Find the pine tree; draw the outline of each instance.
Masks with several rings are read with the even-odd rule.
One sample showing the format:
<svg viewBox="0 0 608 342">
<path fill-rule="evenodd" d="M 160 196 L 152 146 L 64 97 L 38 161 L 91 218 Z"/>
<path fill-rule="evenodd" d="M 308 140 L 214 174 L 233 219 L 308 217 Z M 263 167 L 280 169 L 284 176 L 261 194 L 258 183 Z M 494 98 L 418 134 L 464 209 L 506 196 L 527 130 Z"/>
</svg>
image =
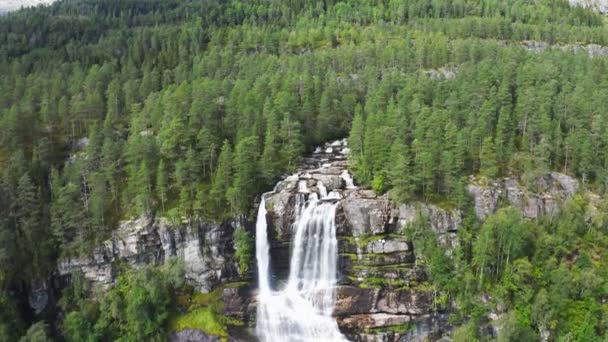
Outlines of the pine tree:
<svg viewBox="0 0 608 342">
<path fill-rule="evenodd" d="M 279 147 L 280 143 L 279 136 L 279 124 L 276 112 L 272 109 L 268 109 L 268 102 L 264 109 L 269 111 L 265 114 L 267 123 L 266 126 L 266 130 L 264 142 L 264 147 L 260 163 L 261 167 L 261 176 L 267 185 L 271 185 L 277 175 L 279 174 L 281 166 L 281 159 L 279 153 Z"/>
<path fill-rule="evenodd" d="M 251 206 L 250 198 L 258 192 L 258 183 L 257 160 L 259 154 L 258 149 L 258 141 L 257 137 L 248 137 L 239 142 L 236 149 L 234 159 L 234 182 L 228 192 L 228 198 L 230 202 L 233 213 L 247 213 Z"/>
<path fill-rule="evenodd" d="M 139 166 L 135 182 L 137 185 L 137 191 L 135 199 L 136 210 L 140 213 L 150 213 L 152 209 L 152 181 L 149 169 L 146 161 L 142 161 Z"/>
<path fill-rule="evenodd" d="M 222 147 L 219 157 L 218 164 L 213 180 L 211 188 L 211 197 L 215 204 L 217 213 L 220 213 L 224 211 L 227 205 L 227 193 L 233 181 L 233 157 L 232 148 L 228 140 L 225 140 Z"/>
<path fill-rule="evenodd" d="M 391 155 L 394 157 L 389 172 L 389 176 L 391 180 L 392 187 L 391 194 L 397 201 L 404 202 L 411 198 L 414 193 L 414 184 L 412 184 L 412 171 L 410 153 L 407 146 L 403 143 L 399 141 L 392 145 Z"/>
<path fill-rule="evenodd" d="M 349 158 L 351 161 L 351 167 L 355 170 L 360 169 L 363 163 L 364 157 L 365 124 L 363 115 L 363 111 L 361 106 L 357 106 L 355 112 L 349 137 L 349 143 L 350 151 Z"/>
<path fill-rule="evenodd" d="M 197 138 L 197 148 L 201 151 L 200 156 L 200 162 L 202 166 L 202 175 L 205 180 L 213 174 L 217 156 L 218 145 L 214 136 L 206 127 L 202 127 L 198 133 Z"/>
<path fill-rule="evenodd" d="M 285 117 L 281 123 L 282 147 L 281 151 L 282 160 L 285 162 L 286 168 L 289 172 L 294 172 L 298 167 L 304 148 L 302 141 L 302 136 L 300 130 L 300 126 L 298 122 L 294 120 L 291 120 L 289 115 L 285 113 Z"/>
<path fill-rule="evenodd" d="M 50 237 L 43 224 L 42 217 L 42 208 L 40 202 L 38 190 L 32 182 L 28 174 L 25 174 L 20 177 L 17 188 L 15 202 L 15 219 L 21 232 L 25 238 L 24 255 L 29 255 L 32 260 L 31 264 L 33 268 L 31 271 L 35 274 L 41 272 L 43 267 L 47 264 L 52 261 L 49 257 L 50 249 Z"/>
<path fill-rule="evenodd" d="M 479 160 L 480 158 L 480 173 L 485 176 L 489 178 L 496 178 L 499 172 L 497 160 L 495 147 L 492 138 L 487 137 L 484 140 L 482 145 Z"/>
<path fill-rule="evenodd" d="M 52 174 L 52 187 L 53 199 L 50 210 L 51 218 L 51 226 L 55 241 L 65 253 L 69 253 L 70 243 L 80 236 L 81 230 L 88 230 L 87 218 L 83 209 L 80 203 L 80 198 L 81 194 L 78 186 L 70 181 L 64 185 L 58 173 L 55 169 Z M 81 241 L 76 242 L 81 244 Z"/>
<path fill-rule="evenodd" d="M 161 158 L 159 162 L 156 177 L 156 190 L 157 196 L 161 203 L 161 208 L 163 212 L 166 210 L 165 205 L 168 199 L 169 193 L 169 188 L 168 173 L 165 164 L 164 159 Z"/>
</svg>

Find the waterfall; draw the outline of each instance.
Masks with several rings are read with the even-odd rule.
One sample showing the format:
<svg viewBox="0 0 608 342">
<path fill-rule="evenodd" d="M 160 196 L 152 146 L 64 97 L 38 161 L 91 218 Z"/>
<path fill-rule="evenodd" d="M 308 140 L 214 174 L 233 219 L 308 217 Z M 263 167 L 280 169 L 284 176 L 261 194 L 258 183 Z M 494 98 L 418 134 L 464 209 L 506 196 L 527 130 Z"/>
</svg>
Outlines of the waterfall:
<svg viewBox="0 0 608 342">
<path fill-rule="evenodd" d="M 267 235 L 267 221 L 266 217 L 267 213 L 264 196 L 263 194 L 262 196 L 257 215 L 256 226 L 256 259 L 258 266 L 259 280 L 260 297 L 270 293 L 269 276 L 269 247 Z"/>
<path fill-rule="evenodd" d="M 260 289 L 258 296 L 258 307 L 256 333 L 262 342 L 279 342 L 346 341 L 339 331 L 336 321 L 332 316 L 334 305 L 334 289 L 336 282 L 337 244 L 335 222 L 336 202 L 332 201 L 322 200 L 313 191 L 305 202 L 305 194 L 309 190 L 299 182 L 294 227 L 295 232 L 288 281 L 281 289 L 275 290 L 270 288 L 269 259 L 269 245 L 268 241 L 265 200 L 261 200 L 256 226 L 256 255 L 258 266 Z M 326 189 L 320 197 L 327 197 Z"/>
<path fill-rule="evenodd" d="M 353 178 L 347 170 L 345 170 L 341 173 L 340 177 L 344 180 L 347 189 L 356 189 L 356 187 L 354 184 Z"/>
</svg>

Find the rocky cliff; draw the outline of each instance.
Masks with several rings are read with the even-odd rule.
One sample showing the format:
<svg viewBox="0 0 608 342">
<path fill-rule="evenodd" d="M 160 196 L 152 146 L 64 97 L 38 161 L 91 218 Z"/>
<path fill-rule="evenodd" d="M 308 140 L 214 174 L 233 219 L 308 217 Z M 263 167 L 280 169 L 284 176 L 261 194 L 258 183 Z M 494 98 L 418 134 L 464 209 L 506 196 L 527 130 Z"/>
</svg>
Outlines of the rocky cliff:
<svg viewBox="0 0 608 342">
<path fill-rule="evenodd" d="M 306 160 L 302 169 L 279 184 L 273 193 L 266 196 L 271 241 L 271 252 L 276 283 L 284 280 L 287 275 L 290 246 L 293 230 L 292 223 L 298 207 L 297 193 L 305 188 L 318 193 L 326 192 L 331 200 L 338 201 L 336 219 L 339 249 L 340 282 L 337 289 L 335 315 L 342 331 L 351 339 L 357 341 L 422 341 L 426 339 L 437 340 L 450 330 L 445 310 L 437 299 L 439 295 L 428 282 L 424 267 L 417 263 L 415 246 L 405 236 L 403 227 L 422 217 L 427 219 L 439 242 L 449 250 L 457 244 L 456 233 L 462 222 L 462 214 L 457 210 L 449 210 L 430 204 L 418 202 L 403 204 L 394 203 L 387 195 L 378 196 L 369 190 L 353 186 L 348 178 L 346 154 L 348 150 L 345 141 L 338 141 L 318 149 Z M 539 175 L 526 188 L 515 179 L 504 179 L 492 182 L 471 178 L 470 192 L 478 219 L 482 220 L 503 205 L 511 205 L 521 210 L 526 217 L 537 218 L 543 215 L 556 215 L 562 203 L 578 191 L 578 181 L 557 172 Z"/>
<path fill-rule="evenodd" d="M 84 257 L 62 259 L 58 265 L 58 276 L 68 276 L 77 271 L 82 272 L 85 278 L 95 287 L 107 288 L 113 284 L 116 276 L 116 265 L 120 262 L 127 262 L 133 269 L 148 265 L 160 265 L 172 256 L 183 260 L 185 267 L 185 274 L 187 282 L 202 292 L 207 292 L 221 284 L 239 280 L 238 265 L 234 257 L 233 232 L 240 225 L 250 225 L 246 220 L 231 220 L 221 223 L 199 223 L 192 225 L 172 223 L 163 218 L 142 217 L 135 220 L 123 222 L 113 234 L 111 238 L 96 248 L 92 254 Z"/>
<path fill-rule="evenodd" d="M 421 217 L 425 217 L 441 243 L 449 250 L 457 244 L 456 233 L 463 220 L 460 212 L 421 202 L 396 204 L 386 195 L 378 196 L 368 189 L 355 187 L 347 171 L 347 141 L 338 141 L 318 149 L 306 159 L 298 173 L 283 180 L 266 199 L 274 283 L 284 281 L 287 276 L 294 217 L 300 204 L 297 194 L 303 181 L 309 192 L 328 193 L 327 200 L 337 201 L 336 221 L 339 251 L 339 285 L 336 291 L 335 315 L 340 328 L 349 339 L 356 341 L 411 341 L 436 340 L 449 333 L 446 310 L 450 309 L 436 299 L 440 296 L 429 284 L 424 266 L 417 262 L 416 247 L 406 238 L 403 227 Z M 185 264 L 187 281 L 200 291 L 207 292 L 221 284 L 240 280 L 232 242 L 233 231 L 240 224 L 252 228 L 247 220 L 229 220 L 222 223 L 174 224 L 162 218 L 144 217 L 122 223 L 109 240 L 98 246 L 90 256 L 62 260 L 58 266 L 58 275 L 68 278 L 74 271 L 80 271 L 94 286 L 111 287 L 115 279 L 117 262 L 125 262 L 135 268 L 150 264 L 161 264 L 171 256 L 181 258 Z M 549 173 L 536 178 L 525 187 L 512 178 L 490 182 L 472 177 L 469 189 L 478 219 L 482 220 L 506 203 L 518 208 L 529 218 L 556 214 L 562 202 L 575 194 L 579 186 L 575 179 L 559 173 Z M 246 286 L 226 288 L 223 293 L 225 314 L 254 324 L 255 294 Z M 40 285 L 37 292 L 41 300 L 30 300 L 39 308 L 43 303 L 44 285 Z M 171 336 L 175 341 L 187 340 L 197 332 Z"/>
</svg>

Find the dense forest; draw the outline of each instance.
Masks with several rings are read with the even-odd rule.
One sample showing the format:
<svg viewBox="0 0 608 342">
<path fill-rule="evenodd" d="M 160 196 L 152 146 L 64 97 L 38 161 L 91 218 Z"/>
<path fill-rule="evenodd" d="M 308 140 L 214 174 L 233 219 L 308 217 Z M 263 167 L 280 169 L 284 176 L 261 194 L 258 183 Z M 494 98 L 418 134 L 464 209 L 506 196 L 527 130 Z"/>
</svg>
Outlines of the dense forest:
<svg viewBox="0 0 608 342">
<path fill-rule="evenodd" d="M 240 215 L 253 216 L 254 197 L 270 188 L 282 175 L 296 169 L 302 156 L 320 143 L 349 136 L 351 168 L 357 181 L 398 201 L 421 200 L 471 211 L 466 189 L 470 174 L 487 179 L 509 176 L 531 181 L 539 173 L 555 170 L 577 177 L 585 189 L 603 195 L 608 189 L 608 58 L 558 49 L 530 52 L 519 43 L 528 39 L 556 45 L 608 44 L 606 17 L 560 0 L 469 1 L 465 0 L 291 1 L 61 0 L 49 6 L 20 10 L 0 18 L 0 340 L 43 341 L 46 335 L 74 341 L 163 339 L 171 300 L 180 285 L 178 268 L 123 273 L 116 286 L 99 300 L 88 299 L 78 280 L 64 293 L 59 304 L 65 314 L 61 324 L 51 329 L 43 322 L 34 323 L 20 296 L 29 280 L 50 275 L 60 257 L 85 254 L 108 237 L 119 221 L 147 213 L 188 221 L 217 220 Z M 503 341 L 537 340 L 540 329 L 556 330 L 555 341 L 596 341 L 608 333 L 607 235 L 603 216 L 589 223 L 583 197 L 574 199 L 556 220 L 527 221 L 508 207 L 480 224 L 467 218 L 454 259 L 445 255 L 425 232 L 424 223 L 405 229 L 425 252 L 434 284 L 458 304 L 455 339 L 469 341 L 483 337 L 476 328 L 488 308 L 476 298 L 487 292 L 511 313 Z"/>
</svg>

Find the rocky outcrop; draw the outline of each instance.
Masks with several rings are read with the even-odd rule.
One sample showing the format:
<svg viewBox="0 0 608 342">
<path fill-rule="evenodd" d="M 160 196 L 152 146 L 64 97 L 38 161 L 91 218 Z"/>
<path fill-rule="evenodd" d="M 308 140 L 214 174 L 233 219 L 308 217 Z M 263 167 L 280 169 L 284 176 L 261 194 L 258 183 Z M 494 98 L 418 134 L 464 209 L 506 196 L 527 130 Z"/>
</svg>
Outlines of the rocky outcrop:
<svg viewBox="0 0 608 342">
<path fill-rule="evenodd" d="M 475 178 L 471 178 L 471 183 L 468 188 L 469 192 L 473 198 L 477 218 L 481 220 L 494 213 L 499 207 L 500 200 L 502 199 L 510 205 L 522 211 L 523 216 L 534 219 L 544 215 L 555 216 L 563 202 L 570 198 L 578 191 L 579 187 L 578 181 L 567 175 L 555 172 L 550 173 L 544 174 L 537 176 L 532 183 L 533 191 L 527 189 L 514 179 L 508 178 L 502 180 L 489 183 L 483 183 Z"/>
<path fill-rule="evenodd" d="M 244 221 L 229 220 L 221 224 L 207 223 L 198 223 L 193 226 L 174 224 L 163 218 L 142 217 L 135 220 L 123 222 L 110 238 L 95 249 L 91 255 L 77 258 L 68 258 L 61 260 L 58 266 L 59 275 L 68 276 L 74 272 L 81 272 L 92 285 L 106 288 L 112 285 L 116 276 L 116 263 L 125 262 L 135 269 L 148 265 L 156 265 L 164 263 L 169 257 L 176 257 L 184 261 L 186 281 L 203 293 L 222 283 L 239 280 L 238 266 L 233 257 L 234 249 L 232 242 L 232 234 L 238 225 L 249 225 Z"/>
<path fill-rule="evenodd" d="M 426 271 L 416 264 L 414 247 L 404 234 L 404 227 L 420 218 L 426 218 L 440 241 L 448 242 L 454 239 L 441 237 L 454 236 L 462 218 L 458 211 L 445 210 L 437 206 L 417 202 L 399 206 L 390 200 L 388 194 L 379 196 L 372 191 L 354 186 L 347 171 L 346 153 L 348 149 L 345 141 L 338 141 L 318 149 L 306 160 L 302 169 L 278 184 L 274 192 L 265 195 L 268 217 L 271 261 L 275 283 L 280 284 L 288 275 L 290 246 L 294 230 L 293 224 L 303 201 L 309 196 L 319 196 L 324 200 L 337 202 L 335 223 L 338 240 L 340 283 L 336 290 L 335 314 L 340 328 L 349 339 L 356 341 L 397 341 L 402 337 L 409 326 L 413 327 L 437 313 L 432 292 L 419 285 L 427 282 Z M 225 293 L 232 309 L 240 314 L 247 311 L 247 306 L 235 299 L 234 290 Z M 398 326 L 400 332 L 393 332 Z"/>
<path fill-rule="evenodd" d="M 608 0 L 569 0 L 570 5 L 573 6 L 580 6 L 591 9 L 603 14 L 608 14 Z"/>
<path fill-rule="evenodd" d="M 595 44 L 582 45 L 572 44 L 554 45 L 541 41 L 522 41 L 518 45 L 529 51 L 539 53 L 549 49 L 553 49 L 560 50 L 565 52 L 578 53 L 582 53 L 587 54 L 591 58 L 600 56 L 604 56 L 608 55 L 608 47 Z M 601 1 L 606 1 L 607 7 L 608 10 L 608 1 L 604 0 L 598 0 Z M 579 1 L 577 0 L 570 0 L 573 1 Z"/>
</svg>

